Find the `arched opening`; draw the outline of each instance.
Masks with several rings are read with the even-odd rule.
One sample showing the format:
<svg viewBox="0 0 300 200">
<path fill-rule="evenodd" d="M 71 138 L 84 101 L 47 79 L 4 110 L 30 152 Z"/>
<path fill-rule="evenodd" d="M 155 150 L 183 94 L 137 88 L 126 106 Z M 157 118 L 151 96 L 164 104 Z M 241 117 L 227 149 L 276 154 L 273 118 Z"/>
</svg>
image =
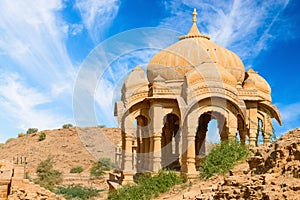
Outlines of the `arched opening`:
<svg viewBox="0 0 300 200">
<path fill-rule="evenodd" d="M 264 138 L 264 134 L 263 127 L 264 125 L 262 119 L 258 118 L 258 128 L 256 138 L 256 146 L 262 144 L 263 144 Z"/>
<path fill-rule="evenodd" d="M 203 157 L 208 154 L 209 150 L 213 147 L 214 144 L 219 142 L 220 140 L 223 141 L 227 139 L 228 139 L 228 135 L 226 125 L 226 121 L 225 117 L 221 114 L 217 112 L 206 112 L 199 117 L 198 122 L 198 126 L 195 139 L 196 168 L 198 169 L 199 167 L 199 162 L 202 158 Z M 215 135 L 216 130 L 218 132 L 218 136 Z M 212 134 L 209 137 L 208 134 Z"/>
<path fill-rule="evenodd" d="M 162 152 L 162 166 L 165 168 L 171 169 L 180 170 L 179 155 L 179 149 L 180 135 L 179 130 L 180 120 L 178 116 L 174 114 L 169 114 L 164 117 L 164 126 L 162 130 L 161 146 Z"/>
</svg>

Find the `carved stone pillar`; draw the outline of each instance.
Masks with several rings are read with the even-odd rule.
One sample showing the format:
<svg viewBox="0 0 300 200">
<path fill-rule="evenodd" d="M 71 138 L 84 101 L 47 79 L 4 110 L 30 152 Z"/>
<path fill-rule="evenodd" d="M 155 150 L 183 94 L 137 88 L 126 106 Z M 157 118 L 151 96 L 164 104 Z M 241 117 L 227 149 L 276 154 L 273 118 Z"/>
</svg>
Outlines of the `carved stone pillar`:
<svg viewBox="0 0 300 200">
<path fill-rule="evenodd" d="M 151 161 L 152 167 L 151 171 L 157 172 L 160 168 L 161 170 L 162 163 L 161 140 L 163 124 L 163 119 L 165 115 L 163 111 L 163 109 L 161 105 L 159 105 L 153 104 L 150 109 L 151 124 L 150 125 L 151 130 L 150 133 L 151 137 L 150 150 L 152 153 Z"/>
<path fill-rule="evenodd" d="M 228 124 L 228 139 L 232 140 L 236 139 L 237 130 L 238 124 L 237 118 L 234 114 L 230 113 L 229 115 Z"/>
<path fill-rule="evenodd" d="M 158 134 L 153 137 L 153 169 L 151 169 L 155 172 L 159 171 L 161 168 L 162 167 L 161 164 L 162 159 L 161 158 L 162 154 L 161 153 L 161 135 Z"/>
<path fill-rule="evenodd" d="M 240 133 L 240 140 L 242 144 L 245 144 L 246 140 L 247 130 L 242 130 Z"/>
<path fill-rule="evenodd" d="M 197 130 L 198 121 L 198 117 L 196 113 L 190 113 L 187 117 L 183 126 L 182 135 L 182 154 L 183 152 L 182 159 L 182 166 L 181 171 L 187 173 L 188 176 L 192 176 L 198 173 L 196 172 L 195 159 L 196 155 L 195 148 L 195 138 Z"/>
<path fill-rule="evenodd" d="M 125 146 L 124 144 L 125 149 L 123 149 L 123 158 L 122 169 L 125 171 L 133 171 L 132 158 L 132 137 L 128 136 L 126 137 L 125 138 Z"/>
<path fill-rule="evenodd" d="M 265 116 L 264 132 L 264 145 L 267 146 L 269 145 L 271 140 L 270 139 L 271 135 L 272 137 L 273 131 L 272 121 L 269 116 Z"/>
<path fill-rule="evenodd" d="M 136 130 L 134 127 L 134 120 L 130 118 L 132 117 L 130 115 L 125 118 L 122 129 L 123 130 L 122 137 L 122 166 L 123 184 L 125 183 L 129 183 L 133 182 L 133 176 L 134 172 L 133 167 L 133 156 L 132 151 L 133 135 L 135 135 Z"/>
<path fill-rule="evenodd" d="M 251 102 L 253 103 L 248 103 L 249 115 L 249 145 L 253 147 L 256 146 L 257 142 L 257 138 L 258 126 L 257 109 L 257 103 L 255 102 Z"/>
</svg>

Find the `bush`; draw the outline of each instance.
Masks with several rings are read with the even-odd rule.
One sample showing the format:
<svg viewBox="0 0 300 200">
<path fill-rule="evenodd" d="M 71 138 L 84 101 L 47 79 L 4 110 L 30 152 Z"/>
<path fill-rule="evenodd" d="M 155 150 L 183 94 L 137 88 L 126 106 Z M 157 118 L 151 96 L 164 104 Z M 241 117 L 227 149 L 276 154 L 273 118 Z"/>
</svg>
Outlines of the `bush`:
<svg viewBox="0 0 300 200">
<path fill-rule="evenodd" d="M 46 134 L 43 132 L 41 132 L 39 136 L 38 141 L 42 141 L 46 139 Z"/>
<path fill-rule="evenodd" d="M 205 160 L 200 166 L 200 176 L 207 179 L 211 177 L 213 175 L 219 173 L 223 174 L 223 175 L 233 168 L 234 166 L 238 161 L 246 159 L 246 157 L 250 155 L 250 151 L 248 150 L 247 146 L 240 143 L 234 140 L 230 140 L 222 142 L 220 144 L 215 146 L 210 152 L 205 159 Z"/>
<path fill-rule="evenodd" d="M 4 144 L 2 143 L 0 143 L 0 150 L 2 148 Z"/>
<path fill-rule="evenodd" d="M 147 200 L 157 196 L 161 193 L 167 192 L 174 185 L 183 183 L 183 178 L 179 176 L 174 172 L 161 170 L 157 176 L 149 177 L 148 175 L 144 176 L 143 175 L 139 177 L 137 181 L 137 185 L 126 185 L 122 188 L 116 191 L 117 192 L 110 193 L 108 199 L 113 200 L 125 200 L 129 199 L 134 200 L 141 200 L 139 199 Z"/>
<path fill-rule="evenodd" d="M 58 189 L 54 192 L 57 194 L 63 194 L 67 200 L 72 199 L 78 199 L 85 200 L 93 198 L 91 197 L 95 197 L 99 196 L 99 192 L 103 191 L 91 188 L 81 186 L 77 186 L 71 185 L 70 186 L 64 187 L 58 187 Z"/>
<path fill-rule="evenodd" d="M 58 171 L 53 169 L 53 162 L 50 157 L 47 159 L 39 163 L 36 171 L 38 178 L 34 182 L 49 190 L 53 191 L 55 186 L 56 185 L 61 183 L 63 179 L 62 177 L 62 173 Z"/>
<path fill-rule="evenodd" d="M 26 134 L 22 133 L 19 133 L 18 136 L 18 138 L 20 138 L 24 136 Z"/>
<path fill-rule="evenodd" d="M 25 179 L 29 179 L 30 181 L 31 178 L 28 172 L 25 172 Z"/>
<path fill-rule="evenodd" d="M 73 167 L 70 171 L 70 173 L 78 173 L 79 174 L 85 170 L 80 166 L 76 166 L 78 167 Z"/>
<path fill-rule="evenodd" d="M 98 162 L 95 162 L 90 170 L 90 176 L 93 178 L 100 178 L 104 175 L 105 171 L 107 171 L 111 170 L 112 167 L 114 167 L 114 165 L 111 161 L 110 158 L 100 158 Z"/>
<path fill-rule="evenodd" d="M 28 129 L 26 133 L 26 134 L 30 134 L 33 133 L 38 132 L 38 128 L 28 128 Z"/>
<path fill-rule="evenodd" d="M 14 138 L 10 138 L 8 139 L 7 139 L 5 143 L 8 143 L 16 139 Z"/>
<path fill-rule="evenodd" d="M 107 171 L 112 170 L 110 169 L 115 168 L 115 164 L 111 162 L 111 159 L 106 157 L 102 157 L 104 158 L 100 158 L 98 162 L 102 164 L 105 168 L 104 170 Z"/>
<path fill-rule="evenodd" d="M 67 129 L 73 127 L 73 125 L 71 124 L 64 124 L 62 127 L 62 128 Z"/>
</svg>

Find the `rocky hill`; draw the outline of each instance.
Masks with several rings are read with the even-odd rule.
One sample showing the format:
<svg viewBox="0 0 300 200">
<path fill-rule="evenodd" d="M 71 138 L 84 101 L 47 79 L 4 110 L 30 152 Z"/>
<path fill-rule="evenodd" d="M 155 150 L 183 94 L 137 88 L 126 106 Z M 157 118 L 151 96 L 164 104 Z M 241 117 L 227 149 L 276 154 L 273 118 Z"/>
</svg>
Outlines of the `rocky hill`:
<svg viewBox="0 0 300 200">
<path fill-rule="evenodd" d="M 300 199 L 300 128 L 289 132 L 268 147 L 260 146 L 252 149 L 253 155 L 249 157 L 246 161 L 238 165 L 225 176 L 216 175 L 206 181 L 198 179 L 192 180 L 190 184 L 177 186 L 157 199 L 261 199 Z M 87 128 L 79 128 L 61 129 L 49 131 L 43 131 L 46 135 L 46 139 L 42 141 L 38 141 L 40 133 L 29 134 L 6 143 L 0 150 L 0 160 L 6 160 L 8 166 L 15 155 L 26 156 L 28 161 L 27 170 L 30 174 L 34 172 L 38 163 L 50 156 L 55 160 L 55 168 L 67 174 L 73 166 L 82 166 L 87 172 L 92 163 L 102 156 L 114 158 L 114 149 L 121 140 L 121 133 L 120 129 L 103 129 L 95 127 L 89 127 Z"/>
<path fill-rule="evenodd" d="M 294 199 L 292 200 L 300 199 L 300 128 L 299 128 L 289 132 L 268 147 L 260 146 L 252 149 L 253 155 L 248 158 L 247 161 L 240 164 L 230 171 L 225 177 L 217 175 L 206 181 L 196 180 L 191 181 L 194 183 L 184 190 L 178 187 L 173 188 L 170 192 L 159 197 L 158 199 L 231 199 Z"/>
<path fill-rule="evenodd" d="M 6 160 L 6 162 L 12 162 L 14 156 L 27 156 L 27 171 L 30 174 L 34 173 L 39 162 L 48 158 L 51 157 L 55 163 L 55 168 L 65 173 L 69 173 L 70 169 L 75 166 L 82 166 L 85 170 L 86 174 L 93 163 L 101 157 L 110 157 L 113 161 L 114 157 L 115 146 L 121 141 L 121 136 L 120 129 L 114 128 L 100 128 L 96 127 L 78 128 L 75 127 L 67 129 L 46 130 L 39 132 L 25 135 L 21 137 L 12 140 L 3 145 L 0 149 L 0 160 Z M 45 140 L 39 141 L 38 139 L 41 132 L 45 132 L 46 136 Z"/>
</svg>

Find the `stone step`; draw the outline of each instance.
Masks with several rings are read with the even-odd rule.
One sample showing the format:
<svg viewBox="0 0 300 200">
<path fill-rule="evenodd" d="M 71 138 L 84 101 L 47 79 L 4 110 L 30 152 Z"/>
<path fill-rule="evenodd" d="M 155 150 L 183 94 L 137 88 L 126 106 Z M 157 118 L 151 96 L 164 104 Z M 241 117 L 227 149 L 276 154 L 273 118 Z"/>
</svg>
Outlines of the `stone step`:
<svg viewBox="0 0 300 200">
<path fill-rule="evenodd" d="M 118 181 L 114 180 L 107 180 L 107 182 L 109 186 L 109 192 L 112 192 L 118 190 L 118 189 L 122 188 L 122 187 L 121 183 L 120 185 Z"/>
</svg>

